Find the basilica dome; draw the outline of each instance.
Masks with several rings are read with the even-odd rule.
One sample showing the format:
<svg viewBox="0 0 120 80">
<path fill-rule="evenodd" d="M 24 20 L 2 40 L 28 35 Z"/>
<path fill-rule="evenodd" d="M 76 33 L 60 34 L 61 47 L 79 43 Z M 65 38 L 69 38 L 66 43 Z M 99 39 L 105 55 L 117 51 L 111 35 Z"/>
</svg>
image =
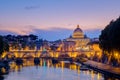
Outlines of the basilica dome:
<svg viewBox="0 0 120 80">
<path fill-rule="evenodd" d="M 77 27 L 74 31 L 72 37 L 73 38 L 84 38 L 84 35 L 82 30 L 79 26 L 78 24 Z"/>
</svg>

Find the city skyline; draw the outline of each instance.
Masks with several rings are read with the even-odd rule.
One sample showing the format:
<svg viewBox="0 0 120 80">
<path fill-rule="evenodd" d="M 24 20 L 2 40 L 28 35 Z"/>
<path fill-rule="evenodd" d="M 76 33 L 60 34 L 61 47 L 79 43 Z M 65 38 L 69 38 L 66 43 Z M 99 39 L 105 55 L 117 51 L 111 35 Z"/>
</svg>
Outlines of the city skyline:
<svg viewBox="0 0 120 80">
<path fill-rule="evenodd" d="M 1 9 L 0 16 L 0 34 L 4 35 L 7 34 L 12 34 L 23 35 L 34 34 L 39 36 L 44 39 L 51 40 L 63 39 L 69 37 L 73 32 L 73 31 L 79 23 L 81 30 L 82 28 L 84 32 L 88 37 L 92 38 L 95 37 L 99 37 L 100 32 L 110 21 L 114 19 L 114 20 L 120 16 L 119 12 L 120 12 L 119 6 L 120 1 L 109 0 L 109 3 L 108 1 L 100 0 L 102 1 L 96 0 L 90 1 L 86 0 L 82 1 L 74 0 L 62 0 L 58 1 L 54 0 L 30 0 L 32 1 L 26 0 L 27 1 L 22 0 L 18 1 L 14 0 L 1 0 L 0 3 L 0 11 Z"/>
</svg>

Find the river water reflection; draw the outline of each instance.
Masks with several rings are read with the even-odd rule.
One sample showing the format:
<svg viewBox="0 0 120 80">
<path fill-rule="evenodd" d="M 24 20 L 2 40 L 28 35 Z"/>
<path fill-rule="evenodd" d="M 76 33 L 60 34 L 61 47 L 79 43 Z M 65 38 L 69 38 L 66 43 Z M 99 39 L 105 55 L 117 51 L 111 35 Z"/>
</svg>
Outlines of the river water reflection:
<svg viewBox="0 0 120 80">
<path fill-rule="evenodd" d="M 50 60 L 41 59 L 40 61 L 40 65 L 36 66 L 34 65 L 34 61 L 32 60 L 24 60 L 24 63 L 23 64 L 18 66 L 19 65 L 17 65 L 13 62 L 10 64 L 11 68 L 9 74 L 5 75 L 0 77 L 0 80 L 119 80 L 117 79 L 111 78 L 103 75 L 103 74 L 100 73 L 89 69 L 87 70 L 80 70 L 81 68 L 81 66 L 76 64 L 71 64 L 67 62 L 62 61 L 56 64 L 52 64 L 52 61 Z"/>
</svg>

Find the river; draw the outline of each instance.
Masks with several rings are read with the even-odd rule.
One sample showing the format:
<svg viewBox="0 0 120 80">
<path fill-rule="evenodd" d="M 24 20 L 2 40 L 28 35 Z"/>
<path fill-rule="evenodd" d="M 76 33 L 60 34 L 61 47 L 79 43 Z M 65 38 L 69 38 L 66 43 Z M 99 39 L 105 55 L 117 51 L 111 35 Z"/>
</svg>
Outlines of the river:
<svg viewBox="0 0 120 80">
<path fill-rule="evenodd" d="M 115 78 L 114 78 L 100 73 L 93 70 L 85 67 L 79 64 L 73 63 L 72 64 L 66 61 L 62 61 L 58 63 L 54 64 L 53 65 L 51 60 L 49 60 L 41 59 L 39 65 L 34 65 L 34 61 L 32 60 L 24 60 L 24 63 L 21 65 L 16 65 L 15 62 L 11 62 L 10 65 L 10 70 L 8 74 L 1 76 L 0 75 L 0 80 L 120 80 Z"/>
</svg>

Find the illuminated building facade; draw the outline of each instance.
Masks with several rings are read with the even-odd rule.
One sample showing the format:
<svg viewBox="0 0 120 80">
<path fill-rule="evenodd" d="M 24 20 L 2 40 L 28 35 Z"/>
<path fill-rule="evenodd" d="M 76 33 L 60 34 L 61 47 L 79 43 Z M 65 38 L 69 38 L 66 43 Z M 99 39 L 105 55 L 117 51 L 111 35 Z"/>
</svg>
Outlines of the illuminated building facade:
<svg viewBox="0 0 120 80">
<path fill-rule="evenodd" d="M 90 42 L 90 39 L 85 36 L 82 30 L 79 26 L 78 24 L 77 27 L 74 31 L 72 35 L 73 36 L 71 36 L 65 40 L 68 42 L 72 42 L 70 41 L 75 42 L 74 50 L 77 51 L 88 51 L 89 49 L 90 48 L 86 45 Z"/>
</svg>

